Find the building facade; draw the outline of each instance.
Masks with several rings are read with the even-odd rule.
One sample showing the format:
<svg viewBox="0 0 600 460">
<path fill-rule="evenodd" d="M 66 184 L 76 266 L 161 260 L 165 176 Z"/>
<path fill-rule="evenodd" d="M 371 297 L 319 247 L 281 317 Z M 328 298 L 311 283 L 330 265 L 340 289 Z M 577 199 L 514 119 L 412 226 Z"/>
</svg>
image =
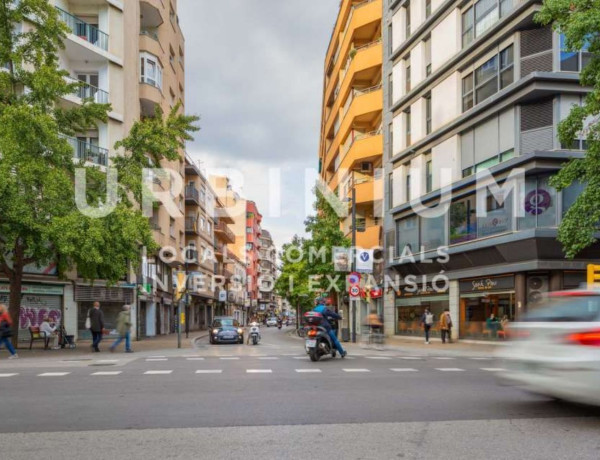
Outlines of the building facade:
<svg viewBox="0 0 600 460">
<path fill-rule="evenodd" d="M 488 320 L 493 315 L 513 321 L 532 308 L 545 292 L 578 286 L 583 282 L 586 263 L 600 256 L 598 245 L 591 246 L 572 260 L 566 260 L 557 238 L 557 226 L 582 189 L 578 183 L 560 193 L 549 184 L 549 179 L 568 159 L 584 155 L 585 138 L 569 146 L 559 145 L 557 125 L 588 91 L 579 85 L 579 72 L 587 60 L 586 52 L 565 52 L 562 37 L 549 27 L 541 27 L 533 20 L 541 1 L 486 1 L 387 0 L 384 15 L 384 114 L 385 198 L 385 236 L 388 275 L 401 277 L 400 287 L 386 291 L 385 320 L 387 334 L 421 334 L 420 318 L 425 307 L 431 308 L 437 320 L 447 306 L 453 318 L 455 337 L 474 339 L 494 339 Z M 438 213 L 427 215 L 414 209 L 418 200 L 431 209 L 439 205 Z M 487 173 L 506 193 L 488 187 L 481 179 Z M 519 167 L 524 177 L 521 185 L 511 190 L 513 175 Z M 449 280 L 442 282 L 441 273 Z"/>
<path fill-rule="evenodd" d="M 260 261 L 260 252 L 261 244 L 260 242 L 262 217 L 254 201 L 247 201 L 246 204 L 246 264 L 247 286 L 247 297 L 250 302 L 251 311 L 255 315 L 259 313 L 265 314 L 266 310 L 261 308 L 259 304 L 259 289 L 258 284 Z"/>
<path fill-rule="evenodd" d="M 260 311 L 274 312 L 277 308 L 277 301 L 274 290 L 274 284 L 277 278 L 277 267 L 276 263 L 277 253 L 276 248 L 270 233 L 266 229 L 262 229 L 260 237 L 259 262 L 259 277 L 257 281 L 258 285 L 259 295 L 258 302 Z"/>
</svg>

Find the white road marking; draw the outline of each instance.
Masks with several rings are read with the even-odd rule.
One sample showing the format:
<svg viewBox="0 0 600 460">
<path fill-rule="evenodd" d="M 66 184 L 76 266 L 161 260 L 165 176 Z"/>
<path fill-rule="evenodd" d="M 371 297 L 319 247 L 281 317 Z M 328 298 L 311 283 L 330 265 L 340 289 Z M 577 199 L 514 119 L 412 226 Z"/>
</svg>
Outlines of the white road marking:
<svg viewBox="0 0 600 460">
<path fill-rule="evenodd" d="M 456 358 L 452 357 L 434 357 L 434 359 L 439 360 L 453 360 Z"/>
<path fill-rule="evenodd" d="M 493 358 L 489 357 L 472 357 L 468 359 L 475 360 L 490 360 Z"/>
<path fill-rule="evenodd" d="M 246 373 L 272 373 L 272 370 L 270 369 L 248 369 L 247 368 Z"/>
<path fill-rule="evenodd" d="M 390 368 L 390 371 L 397 372 L 417 372 L 417 369 L 413 368 Z"/>
<path fill-rule="evenodd" d="M 17 373 L 2 373 L 4 374 L 0 374 L 0 378 L 16 376 L 20 374 Z"/>
<path fill-rule="evenodd" d="M 189 357 L 187 358 L 186 359 L 186 360 L 193 361 L 203 361 L 204 359 L 204 357 Z"/>
<path fill-rule="evenodd" d="M 343 369 L 344 372 L 370 372 L 370 370 L 369 369 L 355 368 L 349 368 L 347 369 Z"/>
<path fill-rule="evenodd" d="M 164 361 L 168 361 L 168 358 L 148 358 L 147 357 L 146 362 L 151 362 Z"/>
<path fill-rule="evenodd" d="M 276 357 L 264 356 L 266 357 L 260 357 L 257 359 L 262 360 L 277 360 L 280 358 Z"/>
<path fill-rule="evenodd" d="M 300 373 L 320 373 L 323 372 L 319 369 L 295 369 L 295 372 Z"/>
<path fill-rule="evenodd" d="M 294 359 L 309 359 L 309 357 L 307 356 L 295 356 Z"/>
<path fill-rule="evenodd" d="M 464 369 L 458 368 L 437 368 L 435 369 L 440 371 L 447 372 L 460 372 L 464 371 Z"/>
<path fill-rule="evenodd" d="M 150 370 L 152 371 L 148 371 L 144 372 L 144 375 L 167 375 L 172 373 L 174 371 L 170 370 Z"/>
<path fill-rule="evenodd" d="M 118 375 L 122 373 L 122 371 L 104 371 L 100 372 L 96 372 L 91 374 L 93 376 L 114 376 Z"/>
<path fill-rule="evenodd" d="M 421 360 L 424 358 L 418 357 L 413 357 L 410 356 L 406 357 L 400 357 L 400 359 L 409 360 Z"/>
<path fill-rule="evenodd" d="M 214 369 L 204 369 L 202 370 L 196 370 L 195 374 L 218 374 L 222 373 L 222 370 Z"/>
<path fill-rule="evenodd" d="M 120 361 L 117 359 L 112 359 L 108 360 L 109 359 L 105 360 L 98 360 L 94 362 L 97 364 L 106 364 L 117 363 Z"/>
<path fill-rule="evenodd" d="M 155 359 L 160 358 L 166 358 L 166 356 L 162 355 L 159 355 L 155 356 L 148 356 L 147 358 Z"/>
<path fill-rule="evenodd" d="M 502 372 L 506 370 L 507 369 L 501 368 L 481 368 L 481 370 L 491 372 Z"/>
<path fill-rule="evenodd" d="M 218 359 L 225 360 L 239 360 L 239 357 L 221 357 Z"/>
<path fill-rule="evenodd" d="M 365 358 L 369 359 L 380 360 L 388 360 L 392 359 L 391 357 L 379 356 L 368 356 Z"/>
<path fill-rule="evenodd" d="M 71 373 L 69 372 L 46 372 L 48 373 L 44 373 L 38 374 L 38 376 L 43 377 L 54 377 L 65 376 Z"/>
</svg>

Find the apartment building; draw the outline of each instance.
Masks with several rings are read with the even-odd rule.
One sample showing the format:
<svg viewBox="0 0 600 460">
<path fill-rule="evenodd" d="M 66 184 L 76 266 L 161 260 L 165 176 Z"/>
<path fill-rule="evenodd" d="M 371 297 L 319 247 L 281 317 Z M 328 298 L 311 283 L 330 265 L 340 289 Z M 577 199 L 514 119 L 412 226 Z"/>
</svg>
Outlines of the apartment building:
<svg viewBox="0 0 600 460">
<path fill-rule="evenodd" d="M 229 226 L 234 224 L 235 222 L 229 214 L 223 202 L 220 198 L 216 197 L 216 206 L 218 210 L 218 215 L 215 219 L 215 228 L 214 251 L 216 257 L 215 269 L 215 273 L 220 282 L 215 288 L 215 296 L 217 300 L 217 314 L 229 316 L 233 314 L 233 306 L 229 299 L 229 286 L 232 281 L 233 273 L 231 265 L 235 263 L 229 259 L 228 245 L 236 243 L 236 236 Z"/>
<path fill-rule="evenodd" d="M 260 240 L 259 259 L 259 276 L 257 281 L 259 294 L 258 301 L 260 311 L 274 311 L 277 307 L 277 303 L 274 288 L 274 284 L 277 278 L 277 264 L 276 266 L 277 251 L 270 232 L 262 228 L 259 240 Z"/>
<path fill-rule="evenodd" d="M 525 0 L 483 0 L 459 1 L 423 0 L 387 0 L 384 13 L 385 184 L 385 233 L 388 273 L 405 278 L 402 287 L 387 292 L 385 299 L 385 321 L 388 334 L 420 334 L 420 316 L 427 305 L 437 317 L 448 306 L 454 321 L 454 335 L 461 338 L 493 339 L 495 334 L 485 322 L 492 314 L 514 320 L 533 307 L 544 292 L 577 286 L 583 281 L 586 263 L 600 256 L 598 244 L 582 252 L 573 260 L 566 260 L 557 238 L 557 225 L 582 189 L 578 184 L 560 192 L 549 185 L 549 178 L 570 158 L 583 156 L 586 145 L 583 137 L 572 145 L 559 145 L 557 125 L 588 91 L 580 86 L 578 73 L 587 60 L 587 51 L 565 52 L 562 37 L 549 27 L 540 27 L 533 19 L 542 2 Z M 487 170 L 501 187 L 510 185 L 509 174 L 518 167 L 525 171 L 524 187 L 510 191 L 503 200 L 475 181 L 478 175 Z M 443 188 L 452 187 L 452 201 L 436 215 L 423 216 L 410 205 L 418 200 L 428 207 L 439 205 Z M 406 282 L 406 275 L 417 275 L 417 290 Z M 436 249 L 445 245 L 450 258 L 439 257 Z M 436 276 L 443 272 L 450 282 L 442 283 Z M 475 196 L 478 191 L 483 198 L 479 206 Z M 416 260 L 404 256 L 415 253 Z"/>
<path fill-rule="evenodd" d="M 262 231 L 261 226 L 262 216 L 259 212 L 255 201 L 246 201 L 246 256 L 247 294 L 252 312 L 255 316 L 258 312 L 266 313 L 265 305 L 259 306 L 259 292 L 258 285 L 260 257 L 259 252 L 261 248 L 261 243 L 260 238 Z"/>
<path fill-rule="evenodd" d="M 126 34 L 126 45 L 123 52 L 125 64 L 124 96 L 126 100 L 125 125 L 127 131 L 136 120 L 146 117 L 153 117 L 158 106 L 167 114 L 177 103 L 181 104 L 181 111 L 185 111 L 185 91 L 184 38 L 179 25 L 176 0 L 130 0 L 123 2 L 124 8 L 123 26 Z M 150 222 L 154 229 L 154 237 L 161 248 L 157 254 L 150 255 L 144 262 L 147 266 L 144 270 L 145 281 L 153 284 L 151 291 L 141 296 L 139 303 L 139 316 L 142 323 L 141 334 L 149 336 L 173 332 L 176 307 L 173 297 L 173 269 L 182 269 L 186 241 L 185 224 L 186 200 L 184 194 L 184 187 L 178 188 L 177 183 L 183 184 L 186 176 L 185 154 L 182 150 L 179 160 L 162 162 L 152 167 L 172 170 L 170 175 L 153 174 L 154 189 L 159 192 L 170 192 L 171 199 L 179 211 L 173 216 L 163 203 L 156 203 Z M 94 4 L 114 4 L 120 2 L 108 0 L 104 2 L 88 1 Z"/>
<path fill-rule="evenodd" d="M 354 200 L 356 211 L 356 222 L 355 235 L 356 247 L 366 249 L 381 248 L 383 241 L 383 182 L 382 178 L 383 158 L 383 138 L 382 123 L 384 98 L 382 84 L 383 66 L 382 18 L 384 0 L 342 0 L 325 59 L 321 133 L 319 153 L 319 176 L 339 198 L 348 203 L 348 215 L 340 221 L 341 228 L 348 239 L 353 238 L 351 208 Z M 357 309 L 357 324 L 362 324 L 368 309 L 376 306 L 381 310 L 383 305 L 379 299 L 371 302 L 359 299 Z M 375 282 L 381 283 L 383 275 L 383 264 L 377 264 L 374 271 Z M 350 310 L 346 304 L 343 328 L 349 327 Z"/>
</svg>

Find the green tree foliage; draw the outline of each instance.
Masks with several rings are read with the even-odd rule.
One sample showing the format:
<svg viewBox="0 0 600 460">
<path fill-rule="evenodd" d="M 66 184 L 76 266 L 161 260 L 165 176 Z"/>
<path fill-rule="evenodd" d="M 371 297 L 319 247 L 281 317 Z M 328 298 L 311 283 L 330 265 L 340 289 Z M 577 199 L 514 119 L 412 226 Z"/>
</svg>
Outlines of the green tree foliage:
<svg viewBox="0 0 600 460">
<path fill-rule="evenodd" d="M 284 245 L 280 257 L 282 261 L 281 272 L 276 284 L 276 290 L 279 295 L 288 299 L 292 305 L 296 306 L 299 304 L 307 308 L 311 306 L 317 294 L 311 290 L 311 277 L 313 286 L 323 291 L 331 290 L 331 281 L 340 276 L 335 283 L 338 291 L 344 290 L 346 280 L 344 274 L 335 272 L 332 256 L 332 248 L 337 246 L 342 247 L 350 247 L 351 242 L 344 235 L 340 228 L 339 218 L 332 207 L 319 191 L 316 191 L 315 215 L 308 218 L 305 222 L 305 230 L 310 236 L 305 238 L 294 237 L 292 241 Z"/>
<path fill-rule="evenodd" d="M 140 247 L 145 246 L 151 251 L 156 249 L 147 217 L 140 211 L 141 169 L 149 164 L 145 154 L 157 165 L 161 159 L 177 159 L 177 150 L 187 140 L 197 118 L 178 115 L 177 108 L 164 119 L 163 114 L 135 123 L 129 136 L 117 145 L 128 158 L 115 158 L 114 165 L 120 170 L 119 199 L 113 211 L 101 218 L 88 217 L 77 209 L 75 198 L 75 169 L 84 165 L 74 163 L 74 151 L 66 138 L 96 127 L 98 123 L 106 121 L 110 106 L 87 100 L 75 107 L 61 104 L 62 97 L 75 92 L 81 83 L 70 83 L 67 72 L 58 67 L 58 54 L 66 37 L 67 28 L 59 19 L 56 9 L 46 0 L 22 0 L 17 3 L 6 0 L 0 0 L 0 62 L 8 71 L 0 71 L 0 271 L 10 281 L 10 310 L 16 332 L 18 324 L 24 268 L 29 264 L 44 265 L 55 260 L 61 278 L 76 267 L 80 276 L 87 280 L 104 279 L 110 283 L 118 281 L 140 257 Z M 86 172 L 86 196 L 89 207 L 98 207 L 106 203 L 106 173 L 97 167 L 87 167 Z M 35 26 L 21 29 L 19 25 L 25 21 Z"/>
<path fill-rule="evenodd" d="M 562 243 L 568 258 L 573 258 L 581 251 L 598 240 L 593 236 L 598 230 L 600 219 L 600 124 L 598 120 L 600 113 L 600 0 L 546 0 L 537 17 L 537 21 L 545 25 L 551 24 L 553 28 L 565 35 L 565 43 L 568 50 L 576 51 L 587 47 L 592 58 L 581 72 L 580 79 L 582 85 L 591 88 L 591 92 L 585 97 L 583 105 L 573 107 L 568 117 L 559 124 L 559 137 L 562 145 L 570 145 L 582 134 L 587 139 L 588 149 L 584 158 L 572 159 L 552 178 L 551 184 L 560 191 L 577 182 L 585 184 L 585 189 L 565 215 L 560 227 L 558 240 Z"/>
</svg>

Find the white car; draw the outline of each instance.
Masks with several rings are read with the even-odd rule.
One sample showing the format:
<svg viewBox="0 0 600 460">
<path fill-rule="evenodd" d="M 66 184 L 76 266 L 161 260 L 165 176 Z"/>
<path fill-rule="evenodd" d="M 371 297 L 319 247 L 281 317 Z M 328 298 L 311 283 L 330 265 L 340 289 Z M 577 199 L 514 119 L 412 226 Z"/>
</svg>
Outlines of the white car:
<svg viewBox="0 0 600 460">
<path fill-rule="evenodd" d="M 273 326 L 277 326 L 278 322 L 276 317 L 269 317 L 266 322 L 267 327 Z"/>
<path fill-rule="evenodd" d="M 506 330 L 511 345 L 502 348 L 496 355 L 504 361 L 505 372 L 498 373 L 502 383 L 518 385 L 532 392 L 556 398 L 587 404 L 600 405 L 600 291 L 588 290 L 554 292 L 538 307 L 533 308 L 521 321 L 510 325 Z"/>
</svg>

